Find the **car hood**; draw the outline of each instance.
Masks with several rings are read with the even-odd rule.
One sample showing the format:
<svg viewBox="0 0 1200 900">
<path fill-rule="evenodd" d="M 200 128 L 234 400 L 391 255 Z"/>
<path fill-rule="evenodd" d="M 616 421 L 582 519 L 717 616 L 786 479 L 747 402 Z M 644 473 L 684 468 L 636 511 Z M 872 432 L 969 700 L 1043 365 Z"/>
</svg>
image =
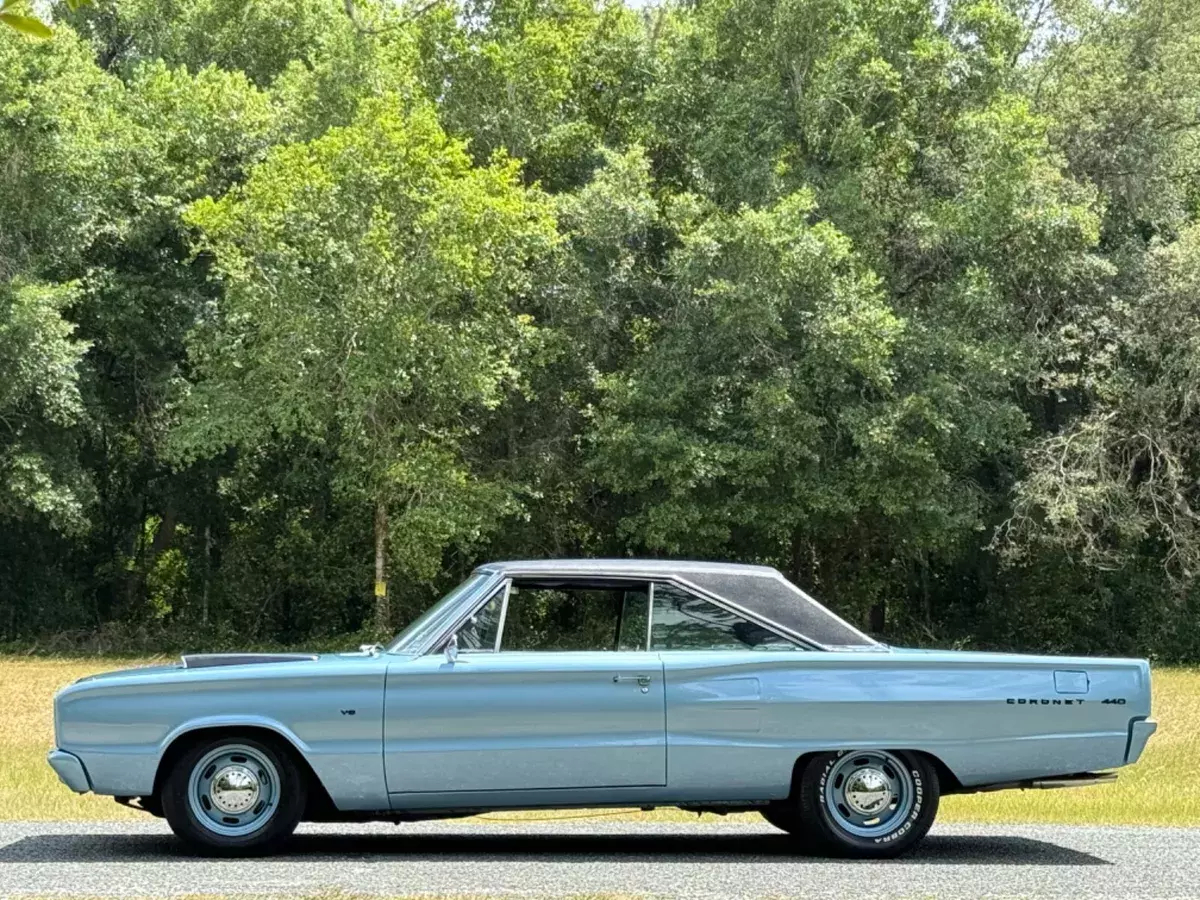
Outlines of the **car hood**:
<svg viewBox="0 0 1200 900">
<path fill-rule="evenodd" d="M 78 684 L 132 675 L 160 675 L 179 670 L 183 667 L 177 663 L 139 666 L 93 674 L 79 678 L 72 684 Z"/>
<path fill-rule="evenodd" d="M 256 671 L 262 671 L 259 667 L 288 669 L 297 664 L 323 664 L 337 661 L 352 662 L 356 660 L 365 661 L 376 658 L 377 654 L 361 650 L 351 652 L 322 654 L 310 653 L 232 653 L 184 654 L 178 662 L 125 668 L 86 676 L 72 683 L 77 685 L 113 679 L 133 679 L 139 681 L 144 678 L 183 676 L 188 672 L 215 669 L 229 669 L 231 677 L 235 675 L 235 669 L 252 665 Z"/>
</svg>

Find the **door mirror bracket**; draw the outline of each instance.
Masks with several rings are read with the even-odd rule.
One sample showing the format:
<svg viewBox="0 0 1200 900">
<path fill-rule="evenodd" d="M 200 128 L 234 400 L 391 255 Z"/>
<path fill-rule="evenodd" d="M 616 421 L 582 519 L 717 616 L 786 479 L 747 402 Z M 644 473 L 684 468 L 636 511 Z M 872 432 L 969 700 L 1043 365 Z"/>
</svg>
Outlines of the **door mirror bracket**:
<svg viewBox="0 0 1200 900">
<path fill-rule="evenodd" d="M 452 633 L 445 646 L 444 651 L 447 662 L 451 664 L 455 663 L 458 657 L 458 641 L 456 633 Z"/>
</svg>

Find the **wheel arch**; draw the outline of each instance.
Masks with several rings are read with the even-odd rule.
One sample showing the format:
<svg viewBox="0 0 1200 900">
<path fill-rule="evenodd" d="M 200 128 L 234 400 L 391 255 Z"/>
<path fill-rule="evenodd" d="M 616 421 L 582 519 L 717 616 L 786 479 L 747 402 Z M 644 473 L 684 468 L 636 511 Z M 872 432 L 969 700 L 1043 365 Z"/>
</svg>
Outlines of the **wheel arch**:
<svg viewBox="0 0 1200 900">
<path fill-rule="evenodd" d="M 240 720 L 224 721 L 201 720 L 178 728 L 164 742 L 155 773 L 152 797 L 158 798 L 167 775 L 178 760 L 191 748 L 203 741 L 219 737 L 238 737 L 253 738 L 278 748 L 295 764 L 308 786 L 308 814 L 322 812 L 335 808 L 329 793 L 307 758 L 303 742 L 284 726 L 267 720 L 245 721 Z"/>
<path fill-rule="evenodd" d="M 793 765 L 789 793 L 789 797 L 793 798 L 797 796 L 800 788 L 801 779 L 805 769 L 810 761 L 814 758 L 823 755 L 828 752 L 837 752 L 835 751 L 811 751 L 803 754 L 797 758 Z"/>
<path fill-rule="evenodd" d="M 958 778 L 946 763 L 935 754 L 924 750 L 911 750 L 910 752 L 918 754 L 926 758 L 932 765 L 937 775 L 938 781 L 939 794 L 943 796 L 963 792 L 963 786 Z"/>
<path fill-rule="evenodd" d="M 963 785 L 948 765 L 935 754 L 926 750 L 915 748 L 898 747 L 894 748 L 879 748 L 919 755 L 929 761 L 937 775 L 940 795 L 959 793 L 963 792 Z M 793 797 L 797 796 L 801 778 L 806 767 L 813 758 L 843 750 L 864 749 L 862 748 L 836 748 L 831 750 L 809 751 L 798 757 L 793 766 L 789 796 Z"/>
</svg>

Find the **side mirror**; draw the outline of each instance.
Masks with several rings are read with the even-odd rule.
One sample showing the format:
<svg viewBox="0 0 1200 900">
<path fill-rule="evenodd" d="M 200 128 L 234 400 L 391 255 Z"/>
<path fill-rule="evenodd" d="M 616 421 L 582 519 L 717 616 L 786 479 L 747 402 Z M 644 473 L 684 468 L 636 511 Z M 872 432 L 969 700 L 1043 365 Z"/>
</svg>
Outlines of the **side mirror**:
<svg viewBox="0 0 1200 900">
<path fill-rule="evenodd" d="M 452 664 L 458 659 L 458 643 L 457 634 L 453 633 L 450 637 L 444 649 L 446 659 L 448 663 Z"/>
</svg>

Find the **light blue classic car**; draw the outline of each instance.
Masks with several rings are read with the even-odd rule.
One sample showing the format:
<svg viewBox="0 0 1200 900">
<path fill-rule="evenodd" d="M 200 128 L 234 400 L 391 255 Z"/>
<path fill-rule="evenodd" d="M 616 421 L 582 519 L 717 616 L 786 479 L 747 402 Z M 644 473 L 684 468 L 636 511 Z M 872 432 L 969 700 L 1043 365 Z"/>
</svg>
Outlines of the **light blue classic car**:
<svg viewBox="0 0 1200 900">
<path fill-rule="evenodd" d="M 202 853 L 227 855 L 269 852 L 281 846 L 300 821 L 419 820 L 499 810 L 566 807 L 675 806 L 694 811 L 755 811 L 796 838 L 797 848 L 862 857 L 891 857 L 912 847 L 929 829 L 943 794 L 1010 788 L 1061 787 L 1114 779 L 1095 772 L 1136 762 L 1156 726 L 1150 718 L 1150 672 L 1147 661 L 906 650 L 880 644 L 825 609 L 772 568 L 709 563 L 624 560 L 502 562 L 482 566 L 389 644 L 341 654 L 194 655 L 174 664 L 81 678 L 55 699 L 56 744 L 48 761 L 71 790 L 104 794 L 166 818 L 175 833 Z"/>
</svg>

